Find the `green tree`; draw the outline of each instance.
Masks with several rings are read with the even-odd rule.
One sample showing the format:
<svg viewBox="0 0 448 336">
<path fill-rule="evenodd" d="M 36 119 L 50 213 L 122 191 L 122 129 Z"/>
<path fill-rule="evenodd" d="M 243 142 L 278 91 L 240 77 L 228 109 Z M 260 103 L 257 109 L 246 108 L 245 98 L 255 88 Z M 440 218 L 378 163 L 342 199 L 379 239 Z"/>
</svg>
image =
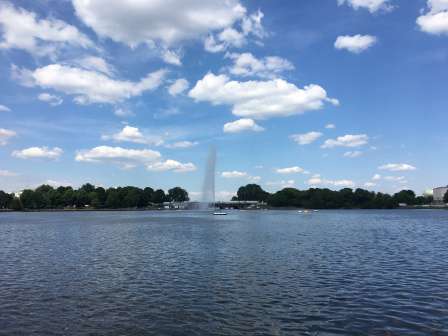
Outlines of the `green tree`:
<svg viewBox="0 0 448 336">
<path fill-rule="evenodd" d="M 65 191 L 62 195 L 62 204 L 65 206 L 71 206 L 75 205 L 76 199 L 76 193 L 70 186 L 69 188 L 65 190 Z"/>
<path fill-rule="evenodd" d="M 269 193 L 263 190 L 259 185 L 255 184 L 247 184 L 246 186 L 242 186 L 238 189 L 237 196 L 239 201 L 253 201 L 266 202 L 268 198 L 269 194 Z"/>
<path fill-rule="evenodd" d="M 394 194 L 393 198 L 396 203 L 405 203 L 409 205 L 413 205 L 415 202 L 415 193 L 411 190 L 402 190 L 399 192 Z"/>
<path fill-rule="evenodd" d="M 50 190 L 54 190 L 53 189 L 50 185 L 44 184 L 35 189 L 34 194 L 34 198 L 36 206 L 36 208 L 40 209 L 44 209 L 50 207 L 50 201 L 47 196 L 47 194 Z"/>
<path fill-rule="evenodd" d="M 135 187 L 130 187 L 124 199 L 124 205 L 127 207 L 132 207 L 136 206 L 139 207 L 143 207 L 147 206 L 149 201 L 148 200 L 146 193 L 142 189 Z"/>
<path fill-rule="evenodd" d="M 95 191 L 95 187 L 91 184 L 89 183 L 87 183 L 83 185 L 80 189 L 80 190 L 84 190 L 85 191 L 88 193 L 94 192 Z"/>
<path fill-rule="evenodd" d="M 36 204 L 34 195 L 34 191 L 30 189 L 25 189 L 20 196 L 21 203 L 23 207 L 28 209 L 32 209 L 36 208 Z"/>
<path fill-rule="evenodd" d="M 168 192 L 169 197 L 171 201 L 180 202 L 189 201 L 189 198 L 188 193 L 186 190 L 179 187 L 174 187 L 176 188 L 169 189 Z"/>
<path fill-rule="evenodd" d="M 96 197 L 98 200 L 100 204 L 100 205 L 104 205 L 107 199 L 107 196 L 106 191 L 102 186 L 95 188 Z"/>
<path fill-rule="evenodd" d="M 2 190 L 0 190 L 0 208 L 8 208 L 10 204 L 13 200 L 13 195 L 7 193 Z"/>
<path fill-rule="evenodd" d="M 90 205 L 90 201 L 89 194 L 83 189 L 79 189 L 76 193 L 76 198 L 75 203 L 76 207 L 80 207 L 81 208 L 86 206 L 84 205 Z"/>
<path fill-rule="evenodd" d="M 10 204 L 9 207 L 10 208 L 16 210 L 22 210 L 23 208 L 19 198 L 17 197 L 13 197 L 13 199 Z"/>
<path fill-rule="evenodd" d="M 154 190 L 154 189 L 149 187 L 145 187 L 144 190 L 144 191 L 146 195 L 148 200 L 151 201 L 153 195 L 155 191 Z"/>
<path fill-rule="evenodd" d="M 109 188 L 107 191 L 107 199 L 105 205 L 108 208 L 117 208 L 121 207 L 121 202 L 119 192 L 115 189 L 113 188 Z"/>
<path fill-rule="evenodd" d="M 160 204 L 164 202 L 166 198 L 165 192 L 161 189 L 157 189 L 154 193 L 152 197 L 151 202 L 156 204 Z"/>
</svg>

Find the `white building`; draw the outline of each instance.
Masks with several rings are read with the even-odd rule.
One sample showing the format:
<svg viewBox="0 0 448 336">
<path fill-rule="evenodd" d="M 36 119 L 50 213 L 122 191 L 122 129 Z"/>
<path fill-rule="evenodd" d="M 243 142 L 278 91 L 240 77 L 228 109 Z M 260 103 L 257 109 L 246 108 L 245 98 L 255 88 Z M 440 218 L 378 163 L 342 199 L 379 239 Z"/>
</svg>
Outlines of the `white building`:
<svg viewBox="0 0 448 336">
<path fill-rule="evenodd" d="M 448 190 L 448 184 L 446 187 L 442 187 L 434 188 L 433 190 L 434 202 L 443 202 L 443 198 L 445 194 Z"/>
</svg>

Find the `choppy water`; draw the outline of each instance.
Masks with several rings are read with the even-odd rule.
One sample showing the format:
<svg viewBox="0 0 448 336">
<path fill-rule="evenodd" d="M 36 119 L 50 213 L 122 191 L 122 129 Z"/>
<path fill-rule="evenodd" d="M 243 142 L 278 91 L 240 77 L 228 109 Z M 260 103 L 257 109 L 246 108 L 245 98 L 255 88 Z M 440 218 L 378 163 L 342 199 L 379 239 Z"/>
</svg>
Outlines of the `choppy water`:
<svg viewBox="0 0 448 336">
<path fill-rule="evenodd" d="M 415 210 L 363 211 L 322 211 L 300 215 L 297 211 L 230 211 L 227 216 L 214 216 L 210 213 L 187 211 L 11 213 L 0 213 L 0 335 L 324 335 L 448 335 L 448 211 Z"/>
</svg>

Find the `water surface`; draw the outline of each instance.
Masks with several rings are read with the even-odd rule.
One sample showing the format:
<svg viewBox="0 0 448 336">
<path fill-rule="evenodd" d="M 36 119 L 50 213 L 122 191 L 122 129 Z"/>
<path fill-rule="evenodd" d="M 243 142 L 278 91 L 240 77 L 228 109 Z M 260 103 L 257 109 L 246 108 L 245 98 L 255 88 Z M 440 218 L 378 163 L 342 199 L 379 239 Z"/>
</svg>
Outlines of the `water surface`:
<svg viewBox="0 0 448 336">
<path fill-rule="evenodd" d="M 448 335 L 448 211 L 426 210 L 322 210 L 316 213 L 300 214 L 296 211 L 229 211 L 227 216 L 213 216 L 210 212 L 180 211 L 0 213 L 0 335 L 146 335 L 242 335 Z"/>
</svg>

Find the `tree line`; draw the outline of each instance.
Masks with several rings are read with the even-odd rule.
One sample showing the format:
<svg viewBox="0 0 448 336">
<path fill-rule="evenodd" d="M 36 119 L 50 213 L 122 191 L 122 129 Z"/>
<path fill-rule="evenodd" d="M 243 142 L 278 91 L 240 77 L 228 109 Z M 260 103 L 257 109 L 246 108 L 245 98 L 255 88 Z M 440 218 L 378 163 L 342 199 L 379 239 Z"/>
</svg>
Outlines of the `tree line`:
<svg viewBox="0 0 448 336">
<path fill-rule="evenodd" d="M 131 186 L 105 189 L 102 186 L 96 187 L 88 183 L 76 190 L 69 186 L 65 187 L 61 186 L 57 188 L 44 184 L 34 190 L 28 189 L 23 190 L 19 198 L 0 190 L 0 208 L 10 208 L 18 210 L 25 209 L 61 209 L 69 207 L 83 208 L 87 206 L 98 208 L 115 209 L 119 208 L 142 207 L 146 207 L 152 204 L 161 204 L 164 202 L 181 202 L 189 200 L 188 192 L 184 189 L 177 187 L 168 190 L 167 194 L 161 189 L 155 190 L 149 187 L 143 189 Z"/>
<path fill-rule="evenodd" d="M 285 207 L 327 209 L 355 208 L 370 209 L 397 208 L 401 202 L 410 205 L 426 205 L 433 202 L 433 196 L 416 196 L 413 190 L 403 190 L 392 195 L 385 193 L 369 191 L 359 188 L 353 191 L 351 188 L 344 188 L 338 191 L 334 191 L 326 188 L 311 188 L 307 190 L 300 190 L 293 188 L 285 188 L 272 194 L 265 191 L 258 184 L 249 184 L 239 188 L 237 195 L 232 198 L 233 201 L 256 200 L 260 202 L 265 202 L 268 206 L 280 208 Z M 448 202 L 448 192 L 444 196 L 445 202 Z"/>
</svg>

